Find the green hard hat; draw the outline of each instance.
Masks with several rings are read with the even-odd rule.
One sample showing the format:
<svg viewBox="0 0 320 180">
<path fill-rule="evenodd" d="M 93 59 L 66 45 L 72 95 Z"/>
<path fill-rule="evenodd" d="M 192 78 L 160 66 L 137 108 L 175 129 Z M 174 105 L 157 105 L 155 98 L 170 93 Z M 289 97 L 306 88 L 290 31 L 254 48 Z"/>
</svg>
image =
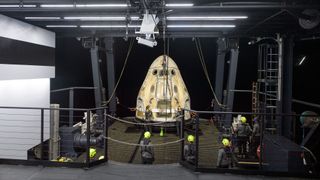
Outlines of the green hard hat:
<svg viewBox="0 0 320 180">
<path fill-rule="evenodd" d="M 151 133 L 148 131 L 147 130 L 144 134 L 144 138 L 149 139 L 151 137 Z"/>
<path fill-rule="evenodd" d="M 225 146 L 230 146 L 230 141 L 228 139 L 224 138 L 222 141 L 222 144 Z"/>
<path fill-rule="evenodd" d="M 187 139 L 189 143 L 190 142 L 194 142 L 195 138 L 193 135 L 188 135 Z"/>
</svg>

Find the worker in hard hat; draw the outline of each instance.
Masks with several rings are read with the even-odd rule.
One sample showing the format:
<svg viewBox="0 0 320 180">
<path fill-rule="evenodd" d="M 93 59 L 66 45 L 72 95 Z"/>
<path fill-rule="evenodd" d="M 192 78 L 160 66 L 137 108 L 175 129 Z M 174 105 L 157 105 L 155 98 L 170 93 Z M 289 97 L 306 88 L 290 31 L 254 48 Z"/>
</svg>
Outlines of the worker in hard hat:
<svg viewBox="0 0 320 180">
<path fill-rule="evenodd" d="M 150 105 L 147 105 L 146 108 L 145 115 L 145 119 L 148 123 L 149 122 L 152 120 L 153 116 L 153 114 L 151 110 Z M 150 131 L 148 132 L 152 133 L 152 126 L 145 126 L 145 131 Z"/>
<path fill-rule="evenodd" d="M 147 132 L 144 132 L 144 138 L 140 141 L 141 153 L 141 159 L 143 164 L 152 164 L 154 160 L 154 151 L 151 142 L 150 137 L 151 139 L 151 133 L 149 131 L 145 131 Z"/>
<path fill-rule="evenodd" d="M 247 144 L 249 140 L 249 138 L 252 132 L 252 130 L 250 126 L 247 122 L 247 120 L 245 116 L 241 116 L 240 119 L 240 124 L 238 124 L 238 126 L 236 130 L 237 142 L 239 153 L 239 157 L 244 158 L 246 157 L 247 153 Z"/>
<path fill-rule="evenodd" d="M 222 147 L 218 150 L 217 165 L 218 168 L 228 168 L 233 167 L 234 162 L 233 159 L 233 154 L 231 146 L 231 143 L 229 139 L 225 138 L 223 138 L 221 142 L 222 143 Z"/>
<path fill-rule="evenodd" d="M 188 135 L 187 138 L 187 144 L 185 144 L 184 149 L 184 156 L 185 160 L 189 162 L 190 163 L 194 164 L 195 160 L 195 154 L 196 148 L 194 143 L 195 141 L 195 137 L 192 135 Z"/>
</svg>

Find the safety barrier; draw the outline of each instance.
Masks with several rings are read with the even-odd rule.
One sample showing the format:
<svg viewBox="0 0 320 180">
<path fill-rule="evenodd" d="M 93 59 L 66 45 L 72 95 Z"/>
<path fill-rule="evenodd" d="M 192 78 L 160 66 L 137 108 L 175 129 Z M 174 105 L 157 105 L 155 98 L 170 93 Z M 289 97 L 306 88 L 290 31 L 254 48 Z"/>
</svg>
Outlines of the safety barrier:
<svg viewBox="0 0 320 180">
<path fill-rule="evenodd" d="M 165 122 L 143 122 L 132 119 L 125 119 L 109 115 L 106 107 L 86 109 L 66 108 L 59 108 L 56 104 L 49 108 L 9 107 L 0 107 L 0 162 L 8 164 L 42 165 L 51 166 L 84 167 L 90 167 L 110 160 L 133 163 L 142 163 L 139 153 L 140 141 L 145 130 L 151 130 L 152 134 L 151 140 L 155 155 L 155 163 L 174 163 L 179 162 L 184 166 L 193 170 L 203 172 L 226 172 L 246 174 L 251 174 L 304 175 L 313 175 L 317 173 L 314 169 L 319 155 L 309 143 L 318 139 L 319 125 L 319 116 L 311 113 L 299 114 L 274 114 L 281 125 L 283 121 L 290 119 L 295 121 L 303 119 L 304 135 L 300 146 L 281 136 L 281 126 L 269 127 L 268 120 L 269 114 L 258 113 L 205 111 L 184 110 L 175 124 L 169 124 Z M 259 138 L 247 138 L 244 144 L 244 154 L 239 155 L 239 142 L 237 130 L 240 117 L 234 117 L 234 124 L 225 124 L 224 118 L 226 114 L 247 116 L 247 123 L 251 125 L 250 117 L 259 117 Z M 222 146 L 221 140 L 225 138 L 231 142 L 229 154 L 233 163 L 227 168 L 217 168 L 218 162 L 218 153 Z M 185 147 L 189 142 L 185 139 L 190 135 L 194 135 L 195 152 L 193 161 L 186 161 Z M 194 117 L 188 120 L 184 119 L 185 111 L 191 111 Z M 167 128 L 173 128 L 174 133 L 166 133 L 161 135 L 162 130 Z M 68 114 L 71 110 L 74 119 L 71 127 Z M 260 147 L 258 154 L 256 147 Z M 253 140 L 256 144 L 253 149 Z M 101 112 L 102 116 L 97 115 Z"/>
<path fill-rule="evenodd" d="M 41 165 L 52 166 L 83 167 L 89 167 L 107 161 L 106 140 L 102 137 L 106 136 L 104 127 L 106 122 L 105 118 L 100 119 L 91 115 L 98 110 L 103 111 L 107 114 L 107 108 L 84 109 L 70 108 L 60 108 L 56 104 L 51 107 L 47 108 L 19 107 L 0 107 L 0 162 L 7 164 Z M 72 110 L 73 123 L 70 123 L 69 115 Z"/>
<path fill-rule="evenodd" d="M 186 132 L 186 136 L 191 135 L 195 136 L 195 149 L 194 160 L 188 161 L 186 157 L 182 154 L 183 159 L 180 163 L 184 166 L 198 172 L 218 172 L 227 173 L 254 174 L 288 176 L 319 176 L 319 172 L 316 170 L 316 166 L 319 166 L 316 157 L 318 153 L 309 149 L 315 147 L 308 144 L 308 138 L 312 138 L 312 132 L 319 128 L 319 116 L 315 114 L 274 114 L 271 116 L 276 118 L 278 127 L 270 124 L 270 114 L 262 113 L 240 112 L 197 111 L 184 109 L 184 111 L 195 113 L 195 122 L 194 127 Z M 309 130 L 302 141 L 299 145 L 286 137 L 282 136 L 281 123 L 290 120 L 295 121 L 304 119 L 302 126 Z M 247 122 L 245 122 L 250 128 L 252 133 L 253 120 L 250 117 L 254 117 L 256 121 L 255 130 L 259 129 L 256 136 L 249 134 L 243 138 L 239 133 L 241 121 L 241 117 L 246 117 Z M 225 120 L 226 114 L 233 115 L 233 124 L 226 124 L 231 120 Z M 222 139 L 227 139 L 230 144 L 225 147 L 222 143 Z M 221 162 L 225 160 L 220 158 L 227 158 L 227 167 Z"/>
</svg>

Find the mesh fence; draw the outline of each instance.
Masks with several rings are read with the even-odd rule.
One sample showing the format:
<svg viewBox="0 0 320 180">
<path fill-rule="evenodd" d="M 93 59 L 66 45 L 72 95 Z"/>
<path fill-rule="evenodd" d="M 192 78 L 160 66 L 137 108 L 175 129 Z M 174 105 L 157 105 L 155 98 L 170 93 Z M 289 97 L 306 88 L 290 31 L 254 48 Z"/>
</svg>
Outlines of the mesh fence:
<svg viewBox="0 0 320 180">
<path fill-rule="evenodd" d="M 195 136 L 195 158 L 190 161 L 185 157 L 186 162 L 199 170 L 204 169 L 252 170 L 270 172 L 310 173 L 315 172 L 315 168 L 317 160 L 316 155 L 308 147 L 313 148 L 316 146 L 308 144 L 314 136 L 319 124 L 319 116 L 314 113 L 305 113 L 301 115 L 287 114 L 274 114 L 271 116 L 268 114 L 263 114 L 223 112 L 202 112 L 193 111 L 195 115 L 194 118 L 194 124 L 190 129 L 186 129 L 186 136 L 191 135 Z M 288 132 L 292 132 L 294 126 L 287 126 L 298 123 L 301 124 L 301 128 L 306 131 L 304 139 L 301 143 L 297 143 L 285 136 L 287 131 L 284 128 L 293 128 Z M 232 120 L 225 120 L 226 114 L 232 114 Z M 277 122 L 270 127 L 268 122 L 271 120 Z"/>
</svg>

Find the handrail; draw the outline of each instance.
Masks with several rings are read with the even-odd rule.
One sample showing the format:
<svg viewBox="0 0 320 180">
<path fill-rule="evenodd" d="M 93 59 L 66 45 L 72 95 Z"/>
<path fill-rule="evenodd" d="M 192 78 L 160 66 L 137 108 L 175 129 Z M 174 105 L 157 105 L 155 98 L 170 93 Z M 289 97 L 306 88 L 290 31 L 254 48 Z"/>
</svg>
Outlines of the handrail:
<svg viewBox="0 0 320 180">
<path fill-rule="evenodd" d="M 59 92 L 61 92 L 71 90 L 77 90 L 75 89 L 84 90 L 93 90 L 98 88 L 96 87 L 70 87 L 68 88 L 63 88 L 49 91 L 52 93 Z"/>
<path fill-rule="evenodd" d="M 234 112 L 226 111 L 228 112 L 218 111 L 201 111 L 197 110 L 187 109 L 182 108 L 182 110 L 183 110 L 195 113 L 202 114 L 227 114 L 240 115 L 238 114 L 245 115 L 261 115 L 263 116 L 270 115 L 270 113 L 261 113 L 245 112 Z M 304 116 L 308 117 L 308 116 L 312 117 L 317 115 L 310 115 L 296 114 L 282 113 L 278 113 L 276 114 L 271 114 L 274 116 L 293 116 L 297 117 Z"/>
<path fill-rule="evenodd" d="M 74 108 L 55 108 L 39 107 L 15 107 L 11 106 L 13 107 L 7 106 L 0 106 L 0 109 L 21 109 L 36 110 L 42 110 L 40 109 L 47 110 L 54 110 L 69 111 L 86 111 L 91 109 Z"/>
</svg>

